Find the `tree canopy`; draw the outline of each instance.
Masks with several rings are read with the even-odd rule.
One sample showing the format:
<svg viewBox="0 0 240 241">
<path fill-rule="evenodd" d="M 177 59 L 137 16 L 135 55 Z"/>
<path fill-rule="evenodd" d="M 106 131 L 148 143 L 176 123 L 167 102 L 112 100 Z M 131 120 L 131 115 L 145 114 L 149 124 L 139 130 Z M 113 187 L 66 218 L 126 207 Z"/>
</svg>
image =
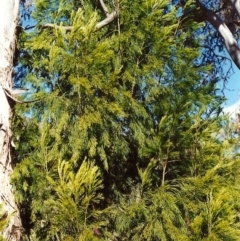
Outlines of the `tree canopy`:
<svg viewBox="0 0 240 241">
<path fill-rule="evenodd" d="M 238 211 L 239 207 L 239 180 L 238 167 L 240 160 L 236 147 L 239 140 L 229 130 L 229 135 L 221 140 L 219 130 L 228 126 L 228 121 L 220 115 L 223 98 L 217 88 L 218 76 L 214 75 L 218 63 L 208 55 L 202 45 L 209 40 L 205 33 L 210 26 L 204 27 L 195 12 L 212 6 L 188 1 L 170 3 L 166 0 L 101 1 L 86 1 L 62 0 L 54 1 L 36 0 L 32 15 L 37 24 L 31 31 L 23 31 L 19 37 L 19 73 L 16 77 L 15 84 L 29 89 L 29 93 L 22 97 L 22 102 L 36 100 L 23 104 L 17 103 L 15 107 L 14 128 L 16 149 L 15 154 L 16 165 L 12 179 L 15 190 L 15 197 L 21 207 L 25 240 L 115 240 L 169 241 L 190 240 L 227 240 L 231 241 L 238 240 L 240 235 Z M 203 58 L 205 53 L 207 61 Z"/>
</svg>

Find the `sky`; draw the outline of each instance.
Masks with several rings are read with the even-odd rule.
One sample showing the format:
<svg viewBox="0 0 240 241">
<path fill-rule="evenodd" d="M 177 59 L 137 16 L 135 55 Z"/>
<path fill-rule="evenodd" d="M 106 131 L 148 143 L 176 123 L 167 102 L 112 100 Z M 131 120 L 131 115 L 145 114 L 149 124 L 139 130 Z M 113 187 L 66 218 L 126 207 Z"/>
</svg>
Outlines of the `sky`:
<svg viewBox="0 0 240 241">
<path fill-rule="evenodd" d="M 225 104 L 226 106 L 230 106 L 234 104 L 238 101 L 240 100 L 240 71 L 233 63 L 234 67 L 234 72 L 236 73 L 233 73 L 228 82 L 226 85 L 226 90 L 225 88 L 224 93 L 227 99 L 228 99 Z"/>
<path fill-rule="evenodd" d="M 224 111 L 225 113 L 229 113 L 231 117 L 235 119 L 237 113 L 240 113 L 240 70 L 233 64 L 234 72 L 231 76 L 229 80 L 226 85 L 226 87 L 224 90 L 225 97 L 227 98 L 227 99 L 224 104 Z"/>
</svg>

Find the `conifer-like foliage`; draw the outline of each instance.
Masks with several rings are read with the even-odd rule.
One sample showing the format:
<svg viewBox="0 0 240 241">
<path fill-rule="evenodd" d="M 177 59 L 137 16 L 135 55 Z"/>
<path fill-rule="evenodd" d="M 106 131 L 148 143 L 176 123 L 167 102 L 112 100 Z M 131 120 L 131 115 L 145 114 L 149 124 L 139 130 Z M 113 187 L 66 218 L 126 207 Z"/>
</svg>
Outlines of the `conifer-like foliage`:
<svg viewBox="0 0 240 241">
<path fill-rule="evenodd" d="M 22 81 L 22 85 L 28 87 L 31 93 L 24 98 L 39 100 L 25 105 L 17 105 L 15 117 L 15 134 L 20 137 L 16 148 L 17 162 L 12 179 L 15 189 L 16 198 L 21 207 L 26 240 L 68 241 L 73 240 L 140 240 L 144 241 L 215 240 L 238 240 L 240 235 L 238 211 L 239 163 L 240 159 L 234 149 L 236 139 L 229 137 L 223 141 L 218 139 L 218 132 L 224 120 L 219 116 L 222 99 L 218 94 L 215 83 L 202 83 L 203 78 L 209 73 L 211 66 L 195 66 L 195 60 L 199 57 L 200 50 L 197 43 L 191 47 L 185 44 L 186 38 L 199 27 L 194 23 L 182 27 L 177 18 L 177 10 L 166 0 L 138 0 L 113 2 L 106 1 L 106 6 L 113 10 L 117 8 L 120 16 L 106 26 L 96 31 L 95 26 L 105 15 L 98 1 L 89 1 L 60 0 L 56 1 L 36 0 L 33 18 L 38 22 L 34 31 L 22 33 L 19 43 L 22 67 L 27 69 L 28 74 Z M 57 24 L 54 28 L 42 28 L 47 23 Z M 63 26 L 72 26 L 71 31 L 67 31 Z"/>
<path fill-rule="evenodd" d="M 4 230 L 8 224 L 9 220 L 11 216 L 12 215 L 8 215 L 8 214 L 4 209 L 4 205 L 2 204 L 0 204 L 0 230 L 1 232 L 4 231 Z M 2 232 L 0 235 L 0 241 L 5 241 L 4 237 L 2 236 Z"/>
</svg>

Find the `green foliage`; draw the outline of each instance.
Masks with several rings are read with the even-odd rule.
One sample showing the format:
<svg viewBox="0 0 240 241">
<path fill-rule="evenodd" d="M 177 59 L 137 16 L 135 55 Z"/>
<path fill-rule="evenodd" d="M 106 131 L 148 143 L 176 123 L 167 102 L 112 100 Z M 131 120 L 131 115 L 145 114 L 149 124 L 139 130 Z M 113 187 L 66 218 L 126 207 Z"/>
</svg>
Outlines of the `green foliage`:
<svg viewBox="0 0 240 241">
<path fill-rule="evenodd" d="M 222 141 L 218 139 L 218 133 L 226 119 L 220 116 L 222 99 L 219 95 L 214 82 L 206 84 L 202 80 L 211 70 L 210 66 L 195 67 L 196 59 L 199 55 L 198 42 L 190 47 L 186 42 L 198 25 L 191 23 L 183 32 L 177 18 L 177 9 L 169 7 L 169 1 L 120 1 L 120 17 L 99 31 L 95 31 L 95 24 L 105 17 L 97 1 L 50 1 L 36 0 L 33 16 L 38 23 L 36 29 L 30 33 L 23 33 L 18 45 L 24 53 L 21 60 L 24 66 L 28 66 L 28 74 L 22 83 L 33 93 L 25 98 L 41 99 L 27 106 L 17 105 L 14 122 L 16 137 L 20 135 L 20 141 L 17 145 L 17 163 L 12 178 L 17 200 L 21 206 L 24 227 L 29 240 L 144 240 L 154 241 L 197 240 L 237 240 L 239 235 L 239 219 L 237 215 L 239 208 L 238 192 L 239 180 L 238 173 L 239 159 L 236 149 L 238 140 L 231 133 Z M 48 22 L 58 24 L 60 28 L 40 28 Z M 105 1 L 107 6 L 113 10 L 115 3 Z M 73 25 L 72 31 L 66 31 L 62 26 Z"/>
<path fill-rule="evenodd" d="M 132 191 L 131 196 L 120 202 L 119 209 L 115 221 L 116 229 L 122 240 L 189 240 L 187 234 L 187 229 L 180 210 L 177 204 L 179 196 L 177 190 L 169 186 L 164 186 L 154 190 L 153 192 L 142 192 L 141 188 L 139 187 Z"/>
<path fill-rule="evenodd" d="M 237 214 L 234 210 L 234 203 L 232 199 L 232 192 L 224 188 L 222 188 L 214 195 L 212 190 L 206 196 L 206 200 L 203 204 L 199 203 L 198 209 L 199 214 L 195 216 L 191 225 L 192 232 L 195 240 L 238 240 L 240 231 L 239 228 L 239 224 L 236 223 Z"/>
<path fill-rule="evenodd" d="M 49 216 L 47 220 L 39 220 L 46 226 L 51 222 L 51 227 L 48 234 L 48 240 L 52 236 L 58 235 L 60 239 L 67 240 L 70 236 L 76 240 L 90 240 L 94 239 L 93 232 L 89 232 L 95 227 L 100 227 L 106 224 L 104 221 L 100 221 L 101 211 L 95 210 L 95 206 L 102 200 L 102 195 L 98 192 L 102 187 L 102 180 L 98 168 L 91 163 L 85 162 L 82 163 L 78 171 L 75 174 L 71 169 L 70 163 L 62 161 L 64 162 L 59 163 L 58 170 L 59 180 L 54 180 L 51 176 L 47 176 L 52 195 L 43 204 L 46 208 L 46 216 L 52 212 L 56 215 L 52 216 Z M 77 236 L 73 236 L 74 233 Z"/>
<path fill-rule="evenodd" d="M 2 231 L 4 231 L 8 223 L 11 216 L 11 214 L 9 214 L 6 212 L 4 212 L 3 204 L 0 204 L 0 229 L 1 233 L 0 237 L 0 241 L 5 241 L 5 240 L 2 235 Z"/>
</svg>

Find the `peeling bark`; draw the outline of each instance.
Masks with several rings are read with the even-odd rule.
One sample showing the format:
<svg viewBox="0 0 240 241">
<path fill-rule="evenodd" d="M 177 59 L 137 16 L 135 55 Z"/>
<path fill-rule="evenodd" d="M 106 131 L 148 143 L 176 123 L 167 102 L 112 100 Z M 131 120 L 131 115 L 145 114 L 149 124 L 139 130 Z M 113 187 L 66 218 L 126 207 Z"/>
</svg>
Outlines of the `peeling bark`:
<svg viewBox="0 0 240 241">
<path fill-rule="evenodd" d="M 19 6 L 19 0 L 0 0 L 0 14 L 1 18 L 0 23 L 0 202 L 3 203 L 5 209 L 4 213 L 10 217 L 8 224 L 2 234 L 7 240 L 16 241 L 20 241 L 20 236 L 21 222 L 18 208 L 15 201 L 12 187 L 10 183 L 10 176 L 12 172 L 12 163 L 10 149 L 10 144 L 11 130 L 10 128 L 12 112 L 6 95 L 4 89 L 11 91 L 12 87 L 12 80 L 13 58 L 16 40 L 15 33 L 15 29 L 18 22 Z"/>
</svg>

